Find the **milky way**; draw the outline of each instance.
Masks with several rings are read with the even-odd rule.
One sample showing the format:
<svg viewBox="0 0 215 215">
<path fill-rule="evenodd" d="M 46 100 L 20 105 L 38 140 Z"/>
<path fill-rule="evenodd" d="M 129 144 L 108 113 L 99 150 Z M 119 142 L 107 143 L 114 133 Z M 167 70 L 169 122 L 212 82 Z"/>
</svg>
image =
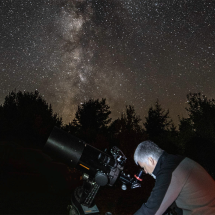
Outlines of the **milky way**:
<svg viewBox="0 0 215 215">
<path fill-rule="evenodd" d="M 170 114 L 176 123 L 177 115 L 186 116 L 186 95 L 190 92 L 200 92 L 211 98 L 215 98 L 215 65 L 214 61 L 215 53 L 215 3 L 211 0 L 201 1 L 187 0 L 151 1 L 129 0 L 57 0 L 40 0 L 36 1 L 24 0 L 2 0 L 0 4 L 1 16 L 0 23 L 2 27 L 0 34 L 0 71 L 1 75 L 0 90 L 0 103 L 3 103 L 5 96 L 13 90 L 30 91 L 38 90 L 43 95 L 47 102 L 52 104 L 55 112 L 62 116 L 65 124 L 73 119 L 78 105 L 92 98 L 107 98 L 107 102 L 111 107 L 113 119 L 119 116 L 121 112 L 125 110 L 125 105 L 134 105 L 136 111 L 143 120 L 149 108 L 158 98 L 163 108 L 170 109 Z"/>
</svg>

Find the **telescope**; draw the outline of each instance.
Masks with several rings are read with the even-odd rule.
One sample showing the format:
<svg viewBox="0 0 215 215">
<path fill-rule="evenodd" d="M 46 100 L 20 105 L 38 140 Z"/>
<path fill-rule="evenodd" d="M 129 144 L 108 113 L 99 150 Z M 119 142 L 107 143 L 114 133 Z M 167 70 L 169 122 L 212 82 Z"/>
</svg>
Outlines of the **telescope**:
<svg viewBox="0 0 215 215">
<path fill-rule="evenodd" d="M 121 150 L 115 146 L 111 148 L 110 153 L 100 151 L 100 150 L 90 145 L 76 137 L 56 127 L 54 127 L 44 147 L 45 152 L 51 156 L 56 158 L 60 161 L 67 165 L 71 168 L 75 168 L 82 172 L 83 185 L 76 188 L 72 194 L 71 203 L 69 207 L 70 213 L 72 215 L 99 214 L 99 211 L 97 207 L 94 203 L 94 199 L 101 185 L 102 186 L 113 186 L 119 179 L 122 183 L 122 189 L 126 190 L 129 185 L 131 189 L 141 187 L 142 176 L 145 174 L 142 168 L 135 177 L 131 177 L 130 175 L 123 172 L 124 166 L 127 159 Z"/>
</svg>

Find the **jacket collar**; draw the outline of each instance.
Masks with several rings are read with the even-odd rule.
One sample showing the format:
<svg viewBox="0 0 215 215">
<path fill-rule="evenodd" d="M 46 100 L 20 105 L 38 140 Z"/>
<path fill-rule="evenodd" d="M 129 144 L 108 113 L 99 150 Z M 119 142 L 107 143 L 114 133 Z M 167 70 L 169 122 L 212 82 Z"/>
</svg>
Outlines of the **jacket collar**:
<svg viewBox="0 0 215 215">
<path fill-rule="evenodd" d="M 157 176 L 157 174 L 161 168 L 162 165 L 164 161 L 168 154 L 167 152 L 163 151 L 163 152 L 159 159 L 158 160 L 158 161 L 153 172 L 154 175 Z"/>
</svg>

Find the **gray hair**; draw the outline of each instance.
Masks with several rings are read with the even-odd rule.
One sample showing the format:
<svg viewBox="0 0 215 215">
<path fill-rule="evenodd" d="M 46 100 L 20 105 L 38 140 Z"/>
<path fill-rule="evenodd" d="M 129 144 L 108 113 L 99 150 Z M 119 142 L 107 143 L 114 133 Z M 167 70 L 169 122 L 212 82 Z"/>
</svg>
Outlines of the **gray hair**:
<svg viewBox="0 0 215 215">
<path fill-rule="evenodd" d="M 164 150 L 160 149 L 155 143 L 149 140 L 146 141 L 142 142 L 141 142 L 137 147 L 134 154 L 134 160 L 137 165 L 138 165 L 138 161 L 143 162 L 149 163 L 148 162 L 148 157 L 152 157 L 154 160 L 158 161 L 158 160 L 162 154 Z"/>
</svg>

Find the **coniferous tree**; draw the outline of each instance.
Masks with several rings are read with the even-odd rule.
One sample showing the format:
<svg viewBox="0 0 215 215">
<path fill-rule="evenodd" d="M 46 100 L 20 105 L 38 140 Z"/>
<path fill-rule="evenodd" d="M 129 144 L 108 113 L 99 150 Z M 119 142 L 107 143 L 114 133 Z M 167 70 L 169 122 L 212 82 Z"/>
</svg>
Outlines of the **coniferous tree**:
<svg viewBox="0 0 215 215">
<path fill-rule="evenodd" d="M 177 135 L 176 127 L 174 125 L 169 115 L 169 110 L 165 111 L 166 110 L 162 109 L 161 105 L 158 100 L 157 100 L 154 107 L 150 107 L 148 112 L 148 116 L 144 118 L 147 120 L 143 123 L 143 124 L 145 128 L 148 138 L 156 143 L 162 148 L 167 151 L 172 153 L 176 153 L 178 149 L 178 148 L 175 144 L 175 139 Z"/>
<path fill-rule="evenodd" d="M 22 142 L 28 142 L 29 145 L 34 144 L 32 143 L 44 144 L 46 139 L 49 135 L 53 127 L 56 126 L 61 127 L 62 123 L 62 119 L 55 113 L 53 113 L 52 106 L 47 103 L 41 96 L 38 91 L 32 92 L 15 92 L 11 91 L 9 95 L 5 97 L 5 101 L 1 107 L 1 124 L 2 128 L 1 128 L 4 132 L 2 138 L 7 139 L 22 140 Z"/>
<path fill-rule="evenodd" d="M 202 94 L 198 93 L 191 94 L 191 93 L 187 95 L 188 103 L 189 107 L 185 109 L 188 111 L 189 118 L 194 131 L 201 138 L 205 138 L 209 140 L 210 141 L 215 142 L 215 134 L 214 136 L 215 130 L 215 100 L 213 99 L 209 99 L 204 95 L 200 95 Z"/>
<path fill-rule="evenodd" d="M 136 148 L 139 143 L 147 139 L 144 131 L 141 125 L 140 126 L 141 119 L 139 115 L 137 115 L 133 106 L 129 105 L 130 106 L 126 106 L 126 110 L 122 113 L 120 118 L 116 119 L 110 126 L 110 133 L 112 136 L 111 144 L 113 145 L 113 144 L 119 147 L 124 153 L 129 160 L 133 160 L 133 155 Z M 125 165 L 130 166 L 128 167 L 134 166 L 134 162 L 129 162 L 129 163 Z"/>
<path fill-rule="evenodd" d="M 215 169 L 211 163 L 213 163 L 215 150 L 215 99 L 209 99 L 204 95 L 200 93 L 189 93 L 187 96 L 188 103 L 188 107 L 186 109 L 188 113 L 189 118 L 182 118 L 180 121 L 180 127 L 179 125 L 180 134 L 178 140 L 181 145 L 183 145 L 185 155 L 190 157 L 197 161 L 201 164 L 215 177 Z"/>
<path fill-rule="evenodd" d="M 166 131 L 170 130 L 171 124 L 172 126 L 172 121 L 169 116 L 169 110 L 166 111 L 161 108 L 161 105 L 160 105 L 158 100 L 157 100 L 154 108 L 152 107 L 149 108 L 148 115 L 146 118 L 145 116 L 146 122 L 144 123 L 143 124 L 150 139 L 152 138 L 160 135 Z"/>
<path fill-rule="evenodd" d="M 85 102 L 80 106 L 78 106 L 78 109 L 75 115 L 75 119 L 73 121 L 74 125 L 81 129 L 85 130 L 89 128 L 95 129 L 97 131 L 101 129 L 106 128 L 109 123 L 110 123 L 111 119 L 110 117 L 109 119 L 110 112 L 111 114 L 110 108 L 106 103 L 106 99 L 102 98 L 102 99 L 100 102 L 98 98 L 97 100 L 91 99 L 89 101 Z"/>
<path fill-rule="evenodd" d="M 76 135 L 80 138 L 92 144 L 100 141 L 97 139 L 102 139 L 104 142 L 104 137 L 107 133 L 108 128 L 108 124 L 111 122 L 111 118 L 109 116 L 111 113 L 109 105 L 106 104 L 106 99 L 102 98 L 100 102 L 99 99 L 93 100 L 95 99 L 90 99 L 89 101 L 85 102 L 81 105 L 78 106 L 78 109 L 75 115 L 75 117 L 72 123 L 68 124 L 68 126 L 65 126 L 65 130 L 66 128 L 70 133 L 74 133 Z"/>
</svg>

